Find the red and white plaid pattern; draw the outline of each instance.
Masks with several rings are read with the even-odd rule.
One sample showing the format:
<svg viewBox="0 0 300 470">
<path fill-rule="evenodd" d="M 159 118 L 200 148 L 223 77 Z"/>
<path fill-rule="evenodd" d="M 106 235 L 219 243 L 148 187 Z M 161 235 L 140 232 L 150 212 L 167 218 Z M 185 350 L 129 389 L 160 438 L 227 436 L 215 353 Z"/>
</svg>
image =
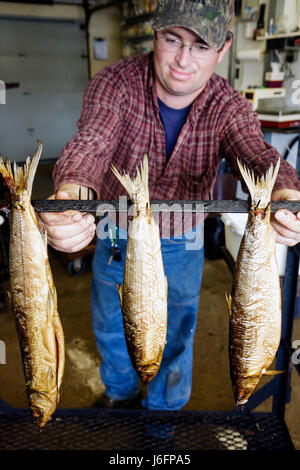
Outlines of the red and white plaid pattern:
<svg viewBox="0 0 300 470">
<path fill-rule="evenodd" d="M 82 112 L 78 124 L 78 133 L 63 149 L 56 164 L 53 174 L 56 190 L 62 183 L 73 182 L 91 187 L 101 199 L 117 199 L 126 192 L 109 168 L 111 162 L 120 170 L 133 175 L 143 159 L 144 154 L 148 154 L 149 164 L 149 181 L 150 199 L 167 199 L 197 200 L 207 197 L 212 190 L 218 166 L 222 158 L 226 158 L 236 177 L 241 178 L 236 162 L 237 158 L 255 172 L 259 176 L 269 168 L 271 163 L 276 164 L 279 156 L 277 150 L 264 141 L 259 122 L 248 101 L 242 98 L 238 92 L 230 87 L 226 80 L 215 74 L 211 78 L 204 90 L 194 101 L 186 122 L 182 129 L 170 160 L 166 165 L 164 129 L 160 119 L 154 80 L 153 53 L 134 58 L 129 58 L 105 69 L 96 74 L 89 84 L 84 95 Z M 295 170 L 282 159 L 279 173 L 274 189 L 287 188 L 300 190 L 300 184 Z"/>
</svg>

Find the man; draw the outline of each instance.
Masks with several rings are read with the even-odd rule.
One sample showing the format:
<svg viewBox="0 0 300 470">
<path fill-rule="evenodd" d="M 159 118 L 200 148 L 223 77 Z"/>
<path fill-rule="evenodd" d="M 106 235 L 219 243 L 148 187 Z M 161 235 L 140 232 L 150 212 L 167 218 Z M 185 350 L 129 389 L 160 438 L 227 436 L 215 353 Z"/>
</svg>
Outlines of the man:
<svg viewBox="0 0 300 470">
<path fill-rule="evenodd" d="M 238 158 L 259 176 L 278 160 L 278 152 L 264 141 L 259 124 L 250 104 L 222 78 L 214 74 L 215 68 L 223 59 L 231 44 L 230 30 L 233 18 L 233 0 L 192 1 L 160 0 L 154 24 L 154 53 L 124 60 L 98 73 L 91 81 L 84 96 L 82 113 L 78 122 L 79 131 L 63 150 L 53 172 L 57 199 L 77 199 L 80 186 L 82 199 L 90 187 L 98 199 L 116 199 L 125 192 L 110 170 L 111 162 L 121 171 L 134 175 L 146 152 L 149 157 L 149 183 L 150 199 L 182 199 L 197 200 L 207 197 L 213 186 L 218 166 L 225 157 L 236 177 L 240 177 L 236 162 Z M 142 403 L 146 409 L 179 409 L 189 400 L 191 389 L 193 340 L 195 330 L 204 257 L 202 243 L 197 249 L 189 250 L 190 234 L 185 233 L 182 240 L 174 238 L 162 239 L 162 252 L 165 271 L 168 281 L 168 324 L 167 343 L 158 375 L 148 384 L 147 394 Z M 99 400 L 99 406 L 118 407 L 132 406 L 139 393 L 139 382 L 127 353 L 122 324 L 122 317 L 116 287 L 122 280 L 126 243 L 122 229 L 117 243 L 122 255 L 122 262 L 113 260 L 109 265 L 111 241 L 98 239 L 93 264 L 92 308 L 96 342 L 102 358 L 100 373 L 107 392 Z M 91 241 L 95 232 L 94 216 L 71 211 L 58 214 L 50 213 L 41 215 L 41 223 L 47 230 L 49 244 L 60 251 L 71 252 L 79 251 Z M 272 219 L 278 242 L 293 246 L 300 241 L 300 216 L 281 209 Z M 294 169 L 282 160 L 278 177 L 274 188 L 273 200 L 300 199 L 300 185 Z"/>
</svg>

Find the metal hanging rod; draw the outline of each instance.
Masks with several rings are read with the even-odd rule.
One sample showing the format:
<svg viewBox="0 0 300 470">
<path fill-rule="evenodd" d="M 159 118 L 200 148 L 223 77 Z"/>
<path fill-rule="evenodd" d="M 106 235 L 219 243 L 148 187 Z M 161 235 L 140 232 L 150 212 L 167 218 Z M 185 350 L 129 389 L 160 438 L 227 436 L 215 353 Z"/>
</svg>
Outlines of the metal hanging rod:
<svg viewBox="0 0 300 470">
<path fill-rule="evenodd" d="M 211 213 L 247 213 L 249 210 L 249 203 L 245 200 L 198 200 L 194 201 L 188 200 L 151 200 L 151 208 L 153 212 L 178 212 Z M 74 210 L 82 212 L 100 213 L 119 212 L 127 212 L 132 203 L 128 198 L 126 208 L 126 200 L 121 202 L 118 200 L 31 200 L 32 205 L 37 212 L 59 212 L 69 210 Z M 273 213 L 280 209 L 286 209 L 294 213 L 300 211 L 300 201 L 271 201 L 271 212 Z M 7 207 L 8 204 L 0 201 L 0 207 Z"/>
</svg>

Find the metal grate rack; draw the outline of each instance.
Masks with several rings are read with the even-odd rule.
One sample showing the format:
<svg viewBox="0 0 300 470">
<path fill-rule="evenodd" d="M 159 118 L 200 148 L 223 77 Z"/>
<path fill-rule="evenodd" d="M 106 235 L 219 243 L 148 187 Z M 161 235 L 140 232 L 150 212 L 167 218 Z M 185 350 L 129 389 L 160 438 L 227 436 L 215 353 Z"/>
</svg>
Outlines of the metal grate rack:
<svg viewBox="0 0 300 470">
<path fill-rule="evenodd" d="M 139 451 L 152 450 L 286 450 L 293 450 L 293 445 L 286 426 L 280 419 L 267 413 L 235 413 L 181 411 L 177 412 L 141 410 L 105 410 L 87 409 L 77 410 L 71 409 L 57 410 L 49 423 L 41 431 L 33 422 L 32 417 L 28 410 L 18 410 L 0 415 L 0 450 L 135 450 Z"/>
</svg>

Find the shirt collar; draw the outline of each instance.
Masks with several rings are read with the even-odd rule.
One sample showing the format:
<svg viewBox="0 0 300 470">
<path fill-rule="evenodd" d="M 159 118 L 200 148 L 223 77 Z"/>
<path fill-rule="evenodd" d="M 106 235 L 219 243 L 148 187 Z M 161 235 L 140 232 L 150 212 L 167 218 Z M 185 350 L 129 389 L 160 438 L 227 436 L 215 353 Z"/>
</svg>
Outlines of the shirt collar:
<svg viewBox="0 0 300 470">
<path fill-rule="evenodd" d="M 192 121 L 193 123 L 199 115 L 199 111 L 202 111 L 206 106 L 213 93 L 211 85 L 211 79 L 210 79 L 201 93 L 196 98 L 193 103 L 187 119 Z M 159 113 L 159 109 L 157 93 L 155 83 L 154 58 L 154 53 L 150 51 L 149 56 L 149 70 L 148 89 L 152 97 L 155 109 L 157 113 Z"/>
</svg>

